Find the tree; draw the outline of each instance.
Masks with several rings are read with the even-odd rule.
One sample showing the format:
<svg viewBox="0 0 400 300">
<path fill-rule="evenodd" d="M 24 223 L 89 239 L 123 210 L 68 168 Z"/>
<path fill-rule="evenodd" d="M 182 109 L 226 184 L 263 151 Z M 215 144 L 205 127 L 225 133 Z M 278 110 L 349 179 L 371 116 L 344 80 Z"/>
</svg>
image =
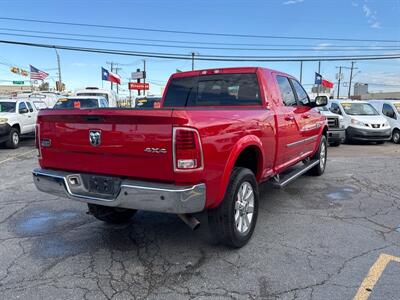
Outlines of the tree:
<svg viewBox="0 0 400 300">
<path fill-rule="evenodd" d="M 43 82 L 38 86 L 40 87 L 38 87 L 40 91 L 48 91 L 49 89 L 49 83 L 47 82 Z"/>
</svg>

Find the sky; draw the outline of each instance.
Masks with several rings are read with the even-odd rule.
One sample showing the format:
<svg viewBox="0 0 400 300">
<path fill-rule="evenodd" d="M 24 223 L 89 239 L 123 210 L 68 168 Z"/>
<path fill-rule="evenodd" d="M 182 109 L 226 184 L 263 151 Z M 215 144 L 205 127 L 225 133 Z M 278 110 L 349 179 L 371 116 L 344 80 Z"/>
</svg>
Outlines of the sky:
<svg viewBox="0 0 400 300">
<path fill-rule="evenodd" d="M 7 40 L 84 47 L 184 54 L 214 55 L 275 56 L 391 54 L 400 53 L 400 0 L 266 0 L 262 1 L 216 0 L 156 0 L 138 1 L 46 0 L 26 1 L 22 0 L 0 0 L 0 40 Z M 143 57 L 76 52 L 65 50 L 58 50 L 61 60 L 62 79 L 68 90 L 88 86 L 109 87 L 109 83 L 101 81 L 101 67 L 109 68 L 107 62 L 119 62 L 119 73 L 124 81 L 119 88 L 122 95 L 127 94 L 127 84 L 131 72 L 143 67 Z M 0 43 L 0 84 L 8 84 L 14 80 L 23 80 L 24 78 L 9 71 L 10 65 L 28 69 L 30 64 L 50 73 L 49 82 L 52 87 L 57 77 L 57 61 L 54 49 L 46 49 Z M 384 61 L 360 61 L 356 63 L 353 82 L 370 83 L 370 91 L 400 91 L 400 59 Z M 179 34 L 160 32 L 64 25 L 5 20 L 1 17 L 117 26 L 182 31 L 237 34 L 244 35 L 278 36 L 389 40 L 397 41 L 388 43 L 317 40 L 300 40 Z M 178 69 L 184 71 L 191 69 L 191 61 L 150 58 L 146 58 L 147 75 L 151 93 L 159 94 L 168 77 Z M 297 62 L 227 62 L 195 61 L 195 69 L 215 68 L 235 66 L 263 66 L 286 72 L 299 78 L 301 65 Z M 350 67 L 350 61 L 322 62 L 321 73 L 326 79 L 336 83 L 337 66 Z M 304 62 L 303 67 L 303 83 L 308 91 L 311 87 L 318 67 L 318 62 Z M 347 95 L 349 76 L 349 70 L 344 68 L 341 95 Z M 247 50 L 207 49 L 198 47 L 223 48 L 243 48 Z M 167 42 L 138 41 L 133 39 L 167 40 Z M 385 46 L 368 52 L 364 50 L 372 46 Z M 100 35 L 104 38 L 84 37 L 75 35 Z M 332 52 L 333 46 L 347 51 Z M 29 37 L 21 35 L 34 35 L 43 37 Z M 249 46 L 249 44 L 260 44 L 264 46 Z M 271 48 L 284 50 L 266 51 Z M 64 38 L 81 39 L 72 41 Z M 134 43 L 151 44 L 145 46 Z M 101 40 L 96 43 L 88 40 Z M 310 51 L 304 51 L 305 45 Z M 203 43 L 220 43 L 215 45 Z M 256 48 L 265 50 L 248 50 Z"/>
</svg>

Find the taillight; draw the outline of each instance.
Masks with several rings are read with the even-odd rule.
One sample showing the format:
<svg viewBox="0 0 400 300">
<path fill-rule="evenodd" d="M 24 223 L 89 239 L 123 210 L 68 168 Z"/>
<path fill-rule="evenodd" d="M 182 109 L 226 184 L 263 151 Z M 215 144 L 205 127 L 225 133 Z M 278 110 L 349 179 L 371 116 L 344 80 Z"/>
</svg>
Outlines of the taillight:
<svg viewBox="0 0 400 300">
<path fill-rule="evenodd" d="M 174 171 L 180 171 L 201 170 L 203 166 L 202 148 L 199 134 L 197 130 L 190 128 L 178 127 L 174 129 L 173 133 L 174 149 Z"/>
<path fill-rule="evenodd" d="M 35 145 L 38 150 L 38 155 L 39 159 L 41 157 L 40 140 L 40 125 L 37 123 L 35 127 Z"/>
</svg>

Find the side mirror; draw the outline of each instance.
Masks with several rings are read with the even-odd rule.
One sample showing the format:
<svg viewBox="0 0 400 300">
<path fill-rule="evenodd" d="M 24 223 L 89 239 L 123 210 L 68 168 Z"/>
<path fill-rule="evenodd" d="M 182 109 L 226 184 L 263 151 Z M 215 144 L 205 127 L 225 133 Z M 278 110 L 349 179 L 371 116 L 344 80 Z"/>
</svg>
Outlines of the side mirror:
<svg viewBox="0 0 400 300">
<path fill-rule="evenodd" d="M 314 100 L 310 102 L 311 106 L 314 107 L 319 107 L 326 106 L 328 103 L 328 97 L 326 96 L 317 96 Z"/>
<path fill-rule="evenodd" d="M 19 114 L 24 114 L 29 112 L 27 108 L 21 108 L 23 109 L 19 109 Z"/>
</svg>

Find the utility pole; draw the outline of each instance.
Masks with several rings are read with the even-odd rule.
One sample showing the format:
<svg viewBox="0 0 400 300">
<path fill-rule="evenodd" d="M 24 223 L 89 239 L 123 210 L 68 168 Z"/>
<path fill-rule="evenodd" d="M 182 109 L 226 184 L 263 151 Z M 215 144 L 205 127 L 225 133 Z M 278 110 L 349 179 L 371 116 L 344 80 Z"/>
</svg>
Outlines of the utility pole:
<svg viewBox="0 0 400 300">
<path fill-rule="evenodd" d="M 318 64 L 318 74 L 321 74 L 321 70 L 320 72 L 321 68 L 321 61 L 319 61 Z M 320 85 L 322 84 L 318 84 L 317 91 L 317 96 L 319 96 L 320 90 Z"/>
<path fill-rule="evenodd" d="M 350 70 L 350 76 L 348 94 L 348 98 L 350 98 L 351 94 L 351 90 L 353 75 L 353 71 L 359 68 L 354 67 L 355 62 L 353 60 L 351 63 L 351 67 L 343 66 L 338 66 L 335 68 L 339 68 L 338 81 L 338 92 L 337 94 L 339 99 L 340 83 L 343 78 L 342 73 L 341 74 L 342 69 L 345 69 Z"/>
<path fill-rule="evenodd" d="M 123 68 L 120 68 L 116 67 L 115 70 L 115 74 L 119 75 L 118 74 L 118 71 L 122 69 Z M 116 91 L 118 95 L 119 92 L 119 84 L 116 84 Z"/>
<path fill-rule="evenodd" d="M 145 86 L 146 80 L 146 61 L 147 60 L 143 59 L 143 76 L 144 74 L 143 78 L 143 82 Z M 146 95 L 146 90 L 144 87 L 143 94 L 145 97 Z"/>
<path fill-rule="evenodd" d="M 110 65 L 110 71 L 113 72 L 114 72 L 114 65 L 118 65 L 119 64 L 114 62 L 110 61 L 112 62 L 106 62 L 107 65 Z M 111 86 L 111 90 L 113 90 L 113 82 L 110 82 Z M 118 87 L 117 88 L 118 90 Z"/>
<path fill-rule="evenodd" d="M 139 88 L 138 90 L 138 96 L 140 96 L 141 95 L 140 90 Z M 137 83 L 140 83 L 140 79 L 137 79 Z M 139 68 L 135 71 L 140 72 L 140 69 Z"/>
<path fill-rule="evenodd" d="M 194 61 L 195 53 L 193 52 L 191 53 L 192 57 L 192 72 L 194 69 Z"/>
<path fill-rule="evenodd" d="M 302 85 L 302 81 L 303 69 L 303 61 L 300 61 L 300 82 Z"/>
<path fill-rule="evenodd" d="M 340 86 L 342 74 L 341 72 L 342 70 L 342 66 L 337 67 L 335 68 L 339 68 L 338 81 L 338 86 L 337 95 L 337 99 L 339 99 L 340 95 Z"/>
<path fill-rule="evenodd" d="M 351 90 L 353 75 L 353 71 L 354 69 L 358 69 L 359 68 L 354 68 L 354 66 L 355 62 L 353 60 L 351 63 L 350 74 L 349 85 L 348 96 L 349 100 L 351 96 Z"/>
<path fill-rule="evenodd" d="M 58 70 L 59 88 L 57 88 L 57 90 L 62 91 L 62 83 L 61 72 L 60 57 L 56 48 L 54 48 L 56 53 L 57 58 Z"/>
</svg>

